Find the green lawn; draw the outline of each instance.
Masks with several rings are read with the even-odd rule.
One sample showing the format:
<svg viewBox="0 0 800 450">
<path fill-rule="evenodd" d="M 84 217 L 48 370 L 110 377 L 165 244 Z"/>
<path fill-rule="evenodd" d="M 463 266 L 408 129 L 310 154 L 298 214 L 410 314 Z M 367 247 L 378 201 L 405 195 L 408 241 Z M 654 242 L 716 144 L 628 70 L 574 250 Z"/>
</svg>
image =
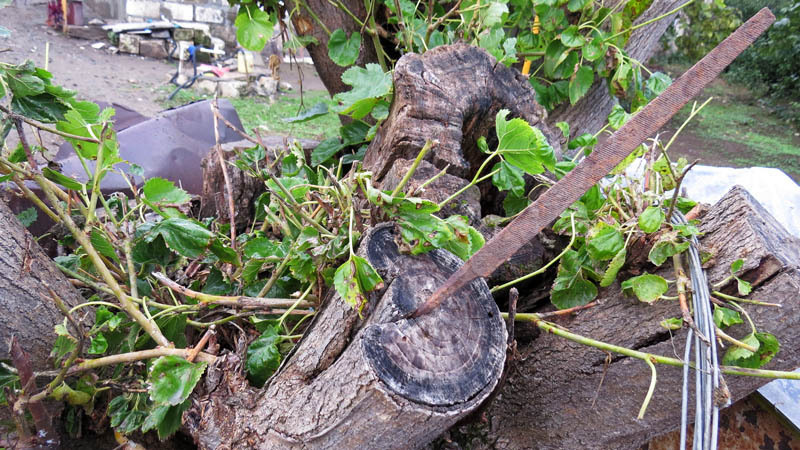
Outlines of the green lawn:
<svg viewBox="0 0 800 450">
<path fill-rule="evenodd" d="M 726 82 L 723 77 L 712 83 L 696 100 L 699 105 L 711 96 L 711 101 L 686 128 L 680 139 L 685 143 L 676 146 L 678 156 L 701 159 L 701 163 L 742 167 L 755 166 L 776 167 L 783 170 L 800 183 L 800 131 L 787 122 L 781 120 L 775 115 L 744 87 Z M 689 115 L 690 105 L 681 110 L 672 120 L 668 127 L 675 130 Z"/>
<path fill-rule="evenodd" d="M 228 100 L 232 103 L 238 114 L 243 125 L 248 132 L 252 132 L 252 128 L 259 127 L 263 134 L 271 134 L 290 135 L 295 137 L 321 140 L 335 135 L 338 131 L 340 124 L 338 117 L 334 112 L 302 123 L 286 123 L 282 119 L 295 116 L 302 111 L 311 107 L 320 102 L 326 102 L 330 108 L 334 103 L 325 91 L 305 91 L 302 100 L 299 94 L 280 95 L 274 103 L 263 97 L 232 98 Z M 171 100 L 165 99 L 172 91 L 172 86 L 164 90 L 164 96 L 161 104 L 166 108 L 174 107 L 195 101 L 212 97 L 191 89 L 183 89 Z"/>
</svg>

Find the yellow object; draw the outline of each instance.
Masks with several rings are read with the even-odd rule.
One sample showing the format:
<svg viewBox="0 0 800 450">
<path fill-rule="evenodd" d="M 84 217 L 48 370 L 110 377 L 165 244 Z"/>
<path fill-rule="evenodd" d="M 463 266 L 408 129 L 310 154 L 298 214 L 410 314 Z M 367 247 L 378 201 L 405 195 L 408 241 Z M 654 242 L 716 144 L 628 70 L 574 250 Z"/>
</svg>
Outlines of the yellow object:
<svg viewBox="0 0 800 450">
<path fill-rule="evenodd" d="M 538 35 L 540 31 L 540 21 L 538 15 L 534 14 L 534 20 L 533 25 L 531 30 L 534 35 Z"/>
<path fill-rule="evenodd" d="M 526 76 L 529 75 L 531 67 L 531 60 L 527 60 L 527 58 L 524 62 L 524 64 L 522 70 L 522 74 Z"/>
<path fill-rule="evenodd" d="M 254 70 L 254 61 L 253 52 L 243 51 L 237 54 L 237 70 L 242 73 L 252 73 Z"/>
</svg>

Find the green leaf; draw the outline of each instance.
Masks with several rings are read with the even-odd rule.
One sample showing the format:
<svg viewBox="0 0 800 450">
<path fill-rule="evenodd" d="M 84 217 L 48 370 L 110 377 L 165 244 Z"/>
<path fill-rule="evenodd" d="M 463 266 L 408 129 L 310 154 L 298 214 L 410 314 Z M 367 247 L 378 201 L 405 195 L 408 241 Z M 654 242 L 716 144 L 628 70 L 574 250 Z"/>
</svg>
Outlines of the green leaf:
<svg viewBox="0 0 800 450">
<path fill-rule="evenodd" d="M 682 252 L 689 248 L 691 242 L 687 241 L 681 242 L 676 242 L 677 237 L 672 233 L 667 233 L 653 246 L 649 253 L 648 257 L 651 262 L 657 266 L 662 265 L 669 257 Z"/>
<path fill-rule="evenodd" d="M 328 55 L 331 60 L 338 65 L 344 67 L 349 66 L 354 64 L 358 58 L 361 44 L 361 35 L 357 32 L 353 32 L 349 38 L 342 29 L 336 29 L 330 36 L 327 46 L 328 50 Z"/>
<path fill-rule="evenodd" d="M 360 291 L 355 274 L 356 270 L 354 261 L 350 259 L 336 269 L 334 277 L 334 286 L 337 292 L 347 304 L 360 310 L 364 303 L 365 299 Z"/>
<path fill-rule="evenodd" d="M 35 222 L 37 221 L 38 215 L 37 211 L 35 207 L 31 207 L 22 211 L 18 214 L 16 216 L 19 221 L 23 227 L 27 228 Z"/>
<path fill-rule="evenodd" d="M 497 113 L 495 126 L 498 139 L 498 149 L 505 160 L 532 175 L 542 173 L 545 167 L 554 172 L 556 162 L 553 150 L 540 130 L 532 127 L 523 119 L 517 118 L 506 121 L 509 111 L 504 109 Z"/>
<path fill-rule="evenodd" d="M 378 64 L 367 64 L 364 68 L 358 67 L 351 67 L 342 74 L 342 82 L 354 88 L 350 91 L 337 94 L 333 99 L 341 104 L 339 110 L 340 114 L 350 114 L 355 119 L 360 119 L 368 114 L 381 98 L 389 94 L 392 88 L 391 74 L 383 72 Z"/>
<path fill-rule="evenodd" d="M 625 239 L 623 235 L 616 227 L 600 222 L 597 226 L 592 229 L 586 240 L 586 248 L 591 258 L 598 261 L 602 261 L 612 259 L 620 250 L 624 248 L 625 243 Z"/>
<path fill-rule="evenodd" d="M 551 302 L 559 309 L 566 309 L 587 304 L 593 300 L 597 295 L 597 287 L 591 282 L 580 277 L 577 277 L 569 284 L 562 289 L 555 290 L 558 282 L 554 283 L 554 287 L 551 293 Z"/>
<path fill-rule="evenodd" d="M 14 97 L 24 97 L 37 95 L 45 92 L 44 81 L 40 78 L 29 73 L 21 72 L 16 73 L 5 77 L 6 82 Z"/>
<path fill-rule="evenodd" d="M 570 127 L 568 123 L 563 121 L 559 122 L 558 122 L 554 125 L 560 129 L 565 139 L 568 139 L 570 134 Z"/>
<path fill-rule="evenodd" d="M 570 150 L 582 147 L 592 147 L 597 144 L 598 140 L 592 134 L 586 133 L 574 139 L 568 143 L 568 147 Z"/>
<path fill-rule="evenodd" d="M 206 369 L 207 363 L 191 363 L 182 358 L 175 356 L 161 356 L 153 362 L 148 374 L 149 390 L 151 400 L 158 403 L 173 405 L 178 405 L 184 402 L 189 396 Z"/>
<path fill-rule="evenodd" d="M 526 195 L 518 196 L 514 195 L 513 192 L 509 192 L 506 196 L 503 201 L 503 206 L 506 216 L 512 216 L 518 213 L 526 208 L 530 203 L 529 199 Z"/>
<path fill-rule="evenodd" d="M 96 355 L 105 353 L 108 348 L 108 343 L 105 337 L 102 333 L 98 333 L 98 334 L 92 337 L 89 348 L 88 353 Z"/>
<path fill-rule="evenodd" d="M 742 319 L 739 312 L 728 308 L 722 307 L 715 305 L 714 308 L 713 319 L 717 327 L 723 328 L 738 324 L 743 323 Z"/>
<path fill-rule="evenodd" d="M 660 326 L 668 330 L 674 331 L 682 328 L 683 324 L 683 319 L 679 317 L 671 318 L 660 321 Z"/>
<path fill-rule="evenodd" d="M 316 167 L 326 162 L 343 148 L 346 147 L 340 141 L 338 137 L 332 137 L 323 141 L 316 146 L 312 152 L 311 157 L 311 163 L 312 167 Z"/>
<path fill-rule="evenodd" d="M 598 37 L 583 45 L 582 50 L 582 55 L 585 60 L 591 62 L 595 61 L 601 58 L 605 54 L 604 49 L 603 40 Z"/>
<path fill-rule="evenodd" d="M 570 103 L 573 105 L 579 101 L 588 91 L 592 85 L 594 80 L 594 72 L 590 66 L 581 66 L 576 73 L 574 78 L 571 79 L 569 86 Z"/>
<path fill-rule="evenodd" d="M 665 215 L 663 211 L 660 207 L 652 206 L 648 206 L 638 218 L 638 224 L 640 229 L 646 233 L 652 233 L 658 231 L 665 219 Z"/>
<path fill-rule="evenodd" d="M 632 290 L 639 300 L 646 303 L 651 303 L 661 297 L 668 289 L 668 284 L 666 280 L 659 276 L 651 274 L 644 274 L 639 276 L 631 278 L 622 283 L 622 287 L 624 291 Z"/>
<path fill-rule="evenodd" d="M 354 121 L 344 126 L 340 127 L 340 136 L 342 137 L 344 145 L 356 145 L 365 142 L 367 134 L 371 126 L 360 120 L 354 120 Z"/>
<path fill-rule="evenodd" d="M 744 260 L 742 259 L 737 259 L 731 263 L 730 268 L 731 274 L 734 274 L 742 269 L 744 265 Z"/>
<path fill-rule="evenodd" d="M 492 176 L 492 184 L 502 191 L 511 191 L 517 198 L 524 196 L 525 192 L 525 181 L 523 177 L 524 174 L 522 170 L 512 165 L 505 161 L 502 161 L 494 165 L 492 171 L 498 170 L 499 171 Z"/>
<path fill-rule="evenodd" d="M 242 3 L 240 6 L 235 22 L 237 41 L 245 48 L 252 51 L 261 51 L 272 36 L 275 24 L 273 17 L 266 12 L 262 10 L 255 4 Z"/>
<path fill-rule="evenodd" d="M 326 115 L 329 111 L 327 103 L 323 102 L 319 102 L 312 107 L 295 116 L 281 119 L 285 122 L 290 123 L 296 123 L 305 122 L 312 119 Z"/>
<path fill-rule="evenodd" d="M 134 261 L 139 264 L 143 264 L 154 263 L 163 266 L 168 265 L 172 255 L 164 240 L 161 236 L 159 236 L 149 241 L 145 240 L 141 240 L 135 244 L 132 250 L 132 257 Z"/>
<path fill-rule="evenodd" d="M 383 280 L 367 260 L 354 254 L 353 259 L 355 263 L 356 271 L 358 282 L 362 292 L 369 292 L 377 288 L 378 290 L 382 286 Z"/>
<path fill-rule="evenodd" d="M 65 401 L 69 404 L 74 406 L 87 405 L 91 400 L 92 396 L 88 393 L 73 389 L 64 382 L 62 384 L 54 389 L 52 393 L 52 398 L 58 401 Z"/>
<path fill-rule="evenodd" d="M 190 201 L 191 197 L 187 192 L 180 188 L 176 187 L 173 182 L 165 179 L 156 177 L 148 180 L 143 187 L 143 192 L 146 199 L 151 202 L 156 203 L 161 203 L 175 205 L 181 205 Z"/>
<path fill-rule="evenodd" d="M 625 262 L 627 254 L 626 249 L 623 247 L 612 259 L 609 264 L 599 284 L 602 287 L 607 287 L 611 285 L 614 281 L 619 271 L 623 266 Z"/>
<path fill-rule="evenodd" d="M 213 255 L 214 255 L 222 262 L 231 264 L 237 267 L 241 267 L 241 262 L 235 250 L 230 247 L 226 245 L 219 239 L 214 239 L 209 249 Z"/>
<path fill-rule="evenodd" d="M 576 12 L 581 10 L 589 4 L 591 3 L 591 0 L 569 0 L 567 7 L 570 12 Z"/>
<path fill-rule="evenodd" d="M 101 232 L 96 229 L 92 229 L 90 236 L 90 240 L 93 247 L 102 255 L 115 261 L 119 262 L 118 257 L 112 245 Z"/>
<path fill-rule="evenodd" d="M 44 177 L 66 188 L 78 191 L 82 191 L 85 186 L 72 178 L 65 175 L 59 172 L 53 170 L 48 167 L 45 167 L 41 170 Z"/>
<path fill-rule="evenodd" d="M 595 211 L 602 207 L 606 203 L 606 198 L 604 197 L 600 188 L 598 185 L 594 185 L 582 196 L 580 200 L 586 207 L 588 211 Z"/>
<path fill-rule="evenodd" d="M 153 408 L 147 416 L 144 421 L 141 428 L 142 432 L 147 432 L 156 429 L 160 440 L 164 440 L 178 430 L 182 424 L 182 414 L 191 407 L 191 401 L 187 400 L 179 405 L 172 406 L 168 405 L 161 405 Z"/>
<path fill-rule="evenodd" d="M 661 72 L 654 72 L 648 79 L 645 84 L 645 97 L 649 100 L 651 100 L 665 91 L 672 83 L 672 79 L 667 75 Z"/>
<path fill-rule="evenodd" d="M 746 296 L 750 294 L 752 290 L 752 285 L 748 282 L 737 277 L 736 276 L 737 284 L 737 288 L 739 295 L 744 296 Z"/>
<path fill-rule="evenodd" d="M 190 220 L 178 218 L 170 218 L 162 221 L 156 224 L 145 239 L 150 242 L 160 235 L 171 249 L 180 255 L 192 258 L 200 256 L 210 244 L 213 233 L 198 223 Z"/>
<path fill-rule="evenodd" d="M 260 237 L 251 240 L 246 243 L 244 247 L 244 253 L 247 258 L 265 258 L 274 257 L 283 258 L 287 255 L 286 250 L 279 242 L 271 240 L 265 237 Z"/>
<path fill-rule="evenodd" d="M 563 44 L 568 47 L 580 47 L 584 45 L 586 41 L 584 37 L 580 33 L 576 25 L 572 25 L 561 32 L 560 39 Z"/>
<path fill-rule="evenodd" d="M 617 130 L 629 120 L 632 116 L 623 109 L 619 104 L 615 104 L 613 107 L 611 112 L 608 117 L 608 121 L 612 129 Z"/>
<path fill-rule="evenodd" d="M 280 365 L 280 354 L 277 345 L 281 340 L 278 334 L 279 328 L 277 325 L 266 328 L 258 338 L 251 342 L 247 349 L 246 368 L 248 378 L 252 384 L 258 387 L 262 387 L 268 378 L 277 370 Z"/>
<path fill-rule="evenodd" d="M 730 346 L 723 357 L 722 363 L 726 365 L 732 365 L 740 367 L 757 369 L 765 365 L 778 353 L 780 346 L 776 338 L 771 333 L 751 333 L 740 341 L 751 346 L 757 348 L 757 352 L 752 352 L 746 349 L 736 346 Z"/>
</svg>

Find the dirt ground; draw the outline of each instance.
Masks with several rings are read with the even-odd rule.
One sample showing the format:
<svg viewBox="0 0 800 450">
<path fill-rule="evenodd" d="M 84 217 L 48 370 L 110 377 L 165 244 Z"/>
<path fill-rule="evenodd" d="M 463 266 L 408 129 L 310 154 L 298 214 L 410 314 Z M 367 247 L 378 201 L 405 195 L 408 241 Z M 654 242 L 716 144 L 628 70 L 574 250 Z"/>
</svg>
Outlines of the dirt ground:
<svg viewBox="0 0 800 450">
<path fill-rule="evenodd" d="M 98 50 L 91 47 L 95 41 L 70 38 L 46 25 L 47 3 L 26 4 L 24 0 L 16 0 L 13 5 L 0 10 L 0 25 L 11 30 L 11 37 L 0 40 L 0 62 L 21 63 L 28 59 L 33 60 L 37 66 L 44 67 L 46 42 L 50 44 L 47 68 L 54 76 L 55 83 L 78 92 L 78 96 L 90 100 L 121 104 L 147 116 L 152 116 L 164 108 L 158 103 L 168 91 L 169 81 L 176 69 L 175 64 L 170 64 L 165 61 L 121 53 L 113 54 L 107 49 L 110 43 L 106 41 L 106 47 Z M 323 86 L 312 67 L 305 65 L 304 70 L 304 88 L 308 90 L 324 90 Z M 282 79 L 297 87 L 297 73 L 285 63 L 281 70 Z M 92 18 L 91 12 L 83 9 L 87 21 Z"/>
</svg>

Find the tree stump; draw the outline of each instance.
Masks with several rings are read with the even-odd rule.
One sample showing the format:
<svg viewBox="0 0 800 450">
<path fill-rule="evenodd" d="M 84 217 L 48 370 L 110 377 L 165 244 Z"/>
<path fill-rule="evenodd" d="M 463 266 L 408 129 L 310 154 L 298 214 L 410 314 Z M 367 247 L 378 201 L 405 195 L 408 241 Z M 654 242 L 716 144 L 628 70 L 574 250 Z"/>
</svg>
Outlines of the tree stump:
<svg viewBox="0 0 800 450">
<path fill-rule="evenodd" d="M 385 289 L 370 296 L 365 321 L 335 293 L 329 296 L 314 325 L 298 346 L 295 353 L 261 391 L 248 386 L 241 373 L 242 357 L 230 353 L 209 370 L 203 391 L 196 394 L 193 408 L 187 415 L 186 425 L 201 448 L 420 448 L 477 407 L 496 387 L 505 359 L 506 335 L 504 323 L 485 283 L 479 279 L 463 289 L 457 297 L 449 299 L 437 312 L 416 320 L 403 319 L 458 267 L 460 260 L 448 252 L 438 250 L 417 257 L 398 253 L 394 224 L 382 224 L 369 231 L 359 248 L 359 254 L 368 259 L 383 277 Z"/>
<path fill-rule="evenodd" d="M 483 49 L 462 44 L 438 46 L 422 55 L 406 54 L 396 64 L 394 74 L 394 96 L 388 118 L 380 128 L 368 149 L 364 161 L 364 167 L 374 173 L 376 182 L 382 180 L 397 158 L 413 160 L 428 139 L 439 141 L 427 158 L 440 170 L 449 165 L 448 173 L 468 179 L 476 170 L 485 157 L 478 149 L 476 142 L 479 137 L 486 136 L 491 148 L 496 142 L 493 129 L 497 112 L 501 109 L 509 109 L 512 117 L 521 117 L 541 130 L 556 150 L 560 150 L 558 136 L 545 122 L 548 113 L 535 101 L 535 93 L 524 76 L 518 71 L 500 64 Z"/>
<path fill-rule="evenodd" d="M 657 365 L 658 381 L 654 396 L 642 421 L 635 420 L 650 382 L 650 370 L 643 361 L 614 354 L 605 370 L 607 353 L 541 332 L 537 338 L 520 346 L 520 353 L 529 356 L 520 361 L 488 413 L 490 426 L 485 439 L 495 448 L 526 448 L 559 449 L 564 448 L 635 449 L 656 436 L 678 428 L 680 417 L 681 368 Z M 742 257 L 746 260 L 742 278 L 754 283 L 751 298 L 783 304 L 782 308 L 743 305 L 754 320 L 759 330 L 774 333 L 782 348 L 765 369 L 791 370 L 800 365 L 800 271 L 800 241 L 789 234 L 742 188 L 736 187 L 712 207 L 703 219 L 701 245 L 714 253 L 714 266 L 707 268 L 709 283 L 716 283 L 728 275 L 731 262 Z M 664 300 L 648 305 L 621 294 L 619 284 L 601 290 L 598 306 L 555 322 L 573 332 L 611 343 L 666 356 L 682 355 L 687 332 L 686 328 L 671 333 L 658 325 L 661 320 L 680 315 L 674 302 Z M 725 376 L 734 401 L 742 398 L 770 380 L 761 378 Z M 729 334 L 740 337 L 748 332 L 747 325 L 738 325 L 728 330 Z M 656 273 L 674 280 L 671 266 L 666 264 Z"/>
</svg>

